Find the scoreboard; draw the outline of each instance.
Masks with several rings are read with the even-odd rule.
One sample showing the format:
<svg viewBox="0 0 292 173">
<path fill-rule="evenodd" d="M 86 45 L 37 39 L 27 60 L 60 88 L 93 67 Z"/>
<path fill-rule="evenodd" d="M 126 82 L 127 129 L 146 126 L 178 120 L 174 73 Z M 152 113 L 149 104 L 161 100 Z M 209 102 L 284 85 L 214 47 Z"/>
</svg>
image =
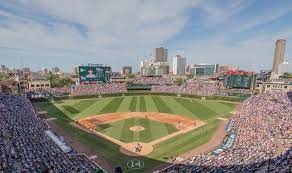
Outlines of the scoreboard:
<svg viewBox="0 0 292 173">
<path fill-rule="evenodd" d="M 110 81 L 111 73 L 111 67 L 107 66 L 104 66 L 100 64 L 90 64 L 86 66 L 79 66 L 78 68 L 79 74 L 79 78 L 80 82 L 97 82 L 101 81 L 102 82 L 108 82 Z"/>
<path fill-rule="evenodd" d="M 244 88 L 246 89 L 251 88 L 253 83 L 255 83 L 255 76 L 253 75 L 224 75 L 224 86 L 230 88 Z"/>
</svg>

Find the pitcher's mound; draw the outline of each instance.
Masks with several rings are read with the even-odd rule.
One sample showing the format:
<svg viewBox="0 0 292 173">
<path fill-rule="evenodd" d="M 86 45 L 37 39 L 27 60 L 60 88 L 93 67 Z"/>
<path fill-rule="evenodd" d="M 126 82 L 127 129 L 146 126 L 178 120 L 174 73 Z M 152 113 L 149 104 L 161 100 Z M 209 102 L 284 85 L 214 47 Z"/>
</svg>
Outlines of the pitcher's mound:
<svg viewBox="0 0 292 173">
<path fill-rule="evenodd" d="M 153 150 L 153 146 L 150 144 L 138 142 L 133 142 L 131 143 L 127 143 L 123 145 L 120 147 L 120 151 L 124 154 L 130 156 L 144 156 L 150 154 Z"/>
<path fill-rule="evenodd" d="M 134 131 L 141 131 L 145 130 L 145 128 L 141 126 L 132 126 L 134 127 L 130 127 L 129 130 Z"/>
</svg>

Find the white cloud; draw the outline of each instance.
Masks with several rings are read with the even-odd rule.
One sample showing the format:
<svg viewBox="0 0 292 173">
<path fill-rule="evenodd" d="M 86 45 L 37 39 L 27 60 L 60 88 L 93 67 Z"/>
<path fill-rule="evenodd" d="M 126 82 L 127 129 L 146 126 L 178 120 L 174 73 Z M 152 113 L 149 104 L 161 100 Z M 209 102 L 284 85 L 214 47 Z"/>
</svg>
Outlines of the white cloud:
<svg viewBox="0 0 292 173">
<path fill-rule="evenodd" d="M 283 16 L 287 15 L 288 13 L 292 11 L 292 6 L 282 6 L 280 7 L 275 7 L 271 9 L 264 9 L 259 11 L 257 15 L 252 15 L 251 17 L 241 21 L 236 21 L 233 27 L 233 31 L 238 32 L 240 32 L 248 30 L 260 25 L 271 22 L 278 19 Z"/>
<path fill-rule="evenodd" d="M 239 13 L 245 9 L 255 1 L 253 0 L 246 1 L 244 0 L 227 0 L 223 3 L 218 1 L 210 0 L 205 0 L 199 5 L 202 10 L 203 10 L 205 15 L 202 15 L 202 20 L 205 26 L 213 27 L 214 25 L 221 24 L 225 22 L 233 16 Z"/>
<path fill-rule="evenodd" d="M 271 60 L 273 53 L 273 48 L 275 40 L 279 35 L 290 39 L 289 30 L 275 33 L 271 37 L 262 35 L 255 38 L 247 37 L 235 45 L 227 45 L 226 42 L 233 41 L 233 37 L 237 34 L 254 27 L 275 20 L 289 12 L 289 5 L 281 11 L 277 9 L 259 12 L 247 20 L 237 20 L 233 17 L 245 11 L 255 1 L 235 0 L 227 0 L 222 3 L 209 0 L 74 0 L 11 0 L 0 2 L 15 12 L 0 11 L 0 16 L 4 16 L 9 19 L 0 21 L 0 46 L 20 49 L 15 55 L 8 51 L 12 57 L 19 57 L 23 53 L 24 58 L 30 58 L 42 63 L 41 57 L 66 60 L 70 64 L 93 62 L 114 64 L 114 68 L 124 64 L 130 64 L 137 68 L 139 59 L 150 54 L 153 47 L 166 45 L 167 41 L 183 31 L 186 25 L 192 22 L 196 23 L 195 27 L 204 28 L 211 32 L 216 31 L 202 39 L 187 40 L 189 43 L 177 46 L 183 49 L 187 56 L 192 59 L 192 63 L 203 62 L 216 62 L 240 64 L 250 64 L 248 57 L 260 63 L 265 59 Z M 199 17 L 193 20 L 189 10 L 196 10 L 200 12 Z M 222 31 L 218 32 L 217 25 L 226 26 Z M 82 27 L 82 31 L 80 31 L 76 24 Z"/>
<path fill-rule="evenodd" d="M 192 7 L 197 5 L 197 1 L 189 0 L 163 0 L 159 1 L 155 0 L 115 0 L 111 1 L 107 0 L 78 0 L 74 1 L 68 0 L 25 0 L 19 1 L 13 0 L 9 2 L 5 4 L 19 13 L 16 14 L 2 11 L 0 15 L 4 15 L 9 18 L 4 25 L 0 25 L 0 46 L 25 49 L 30 50 L 43 49 L 48 51 L 53 50 L 67 50 L 79 52 L 84 54 L 88 53 L 96 57 L 101 56 L 108 60 L 106 57 L 111 56 L 118 58 L 121 56 L 127 58 L 128 62 L 136 61 L 153 47 L 159 45 L 182 30 L 188 20 L 187 11 Z M 74 24 L 79 24 L 84 30 L 82 34 Z"/>
<path fill-rule="evenodd" d="M 182 0 L 165 0 L 157 2 L 156 0 L 145 1 L 129 0 L 117 0 L 107 1 L 85 0 L 74 1 L 68 0 L 23 0 L 8 4 L 22 13 L 18 16 L 1 11 L 9 17 L 9 21 L 5 24 L 7 27 L 1 27 L 0 37 L 8 39 L 1 39 L 0 45 L 13 46 L 17 45 L 21 48 L 25 47 L 38 48 L 52 48 L 77 49 L 83 51 L 93 51 L 96 47 L 105 48 L 120 46 L 131 47 L 137 45 L 145 46 L 148 48 L 154 44 L 160 44 L 180 31 L 187 22 L 186 10 L 196 4 L 195 1 Z M 85 33 L 86 37 L 82 36 L 75 27 L 65 23 L 79 24 L 85 28 Z M 51 24 L 51 27 L 30 18 L 36 19 L 37 15 L 43 16 L 42 20 Z"/>
</svg>

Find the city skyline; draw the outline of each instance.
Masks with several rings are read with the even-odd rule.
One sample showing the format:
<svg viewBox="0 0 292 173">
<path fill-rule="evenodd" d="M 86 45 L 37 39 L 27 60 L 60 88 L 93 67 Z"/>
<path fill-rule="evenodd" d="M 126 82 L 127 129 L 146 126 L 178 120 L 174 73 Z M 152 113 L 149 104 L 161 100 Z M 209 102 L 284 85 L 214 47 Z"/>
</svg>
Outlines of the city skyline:
<svg viewBox="0 0 292 173">
<path fill-rule="evenodd" d="M 104 2 L 90 1 L 76 1 L 76 7 L 72 7 L 70 2 L 66 0 L 58 1 L 53 0 L 47 1 L 26 0 L 16 1 L 1 1 L 0 8 L 0 54 L 1 64 L 18 68 L 22 66 L 28 66 L 35 71 L 45 67 L 49 69 L 56 66 L 67 72 L 71 72 L 74 65 L 91 63 L 110 64 L 114 71 L 119 71 L 123 65 L 131 65 L 134 71 L 138 71 L 140 61 L 148 57 L 151 53 L 153 48 L 164 47 L 168 49 L 169 64 L 171 64 L 171 57 L 178 53 L 186 57 L 188 65 L 197 63 L 222 64 L 231 64 L 249 70 L 272 69 L 275 42 L 278 38 L 287 40 L 284 59 L 291 63 L 292 59 L 292 23 L 288 21 L 292 16 L 292 2 L 284 1 L 279 2 L 269 1 L 244 1 L 233 1 L 229 0 L 215 1 L 127 1 L 108 1 Z"/>
</svg>

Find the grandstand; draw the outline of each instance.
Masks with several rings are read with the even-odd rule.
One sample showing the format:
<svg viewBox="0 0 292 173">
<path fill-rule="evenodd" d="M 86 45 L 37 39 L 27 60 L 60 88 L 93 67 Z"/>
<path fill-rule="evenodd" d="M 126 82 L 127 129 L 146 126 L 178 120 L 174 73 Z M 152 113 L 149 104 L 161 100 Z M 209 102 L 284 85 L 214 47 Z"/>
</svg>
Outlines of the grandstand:
<svg viewBox="0 0 292 173">
<path fill-rule="evenodd" d="M 36 114 L 30 102 L 27 98 L 20 96 L 0 95 L 0 125 L 1 129 L 0 134 L 0 172 L 45 172 L 49 170 L 56 172 L 104 172 L 102 168 L 97 165 L 83 156 L 79 156 L 74 149 L 67 144 L 59 139 L 50 129 L 47 123 Z"/>
<path fill-rule="evenodd" d="M 271 93 L 248 98 L 241 106 L 240 112 L 236 117 L 232 118 L 231 132 L 229 133 L 227 139 L 223 141 L 220 147 L 212 151 L 208 154 L 195 156 L 183 162 L 171 166 L 158 172 L 170 172 L 174 173 L 179 172 L 256 172 L 291 172 L 291 159 L 292 155 L 291 144 L 291 130 L 292 126 L 291 122 L 292 102 L 292 93 Z"/>
</svg>

